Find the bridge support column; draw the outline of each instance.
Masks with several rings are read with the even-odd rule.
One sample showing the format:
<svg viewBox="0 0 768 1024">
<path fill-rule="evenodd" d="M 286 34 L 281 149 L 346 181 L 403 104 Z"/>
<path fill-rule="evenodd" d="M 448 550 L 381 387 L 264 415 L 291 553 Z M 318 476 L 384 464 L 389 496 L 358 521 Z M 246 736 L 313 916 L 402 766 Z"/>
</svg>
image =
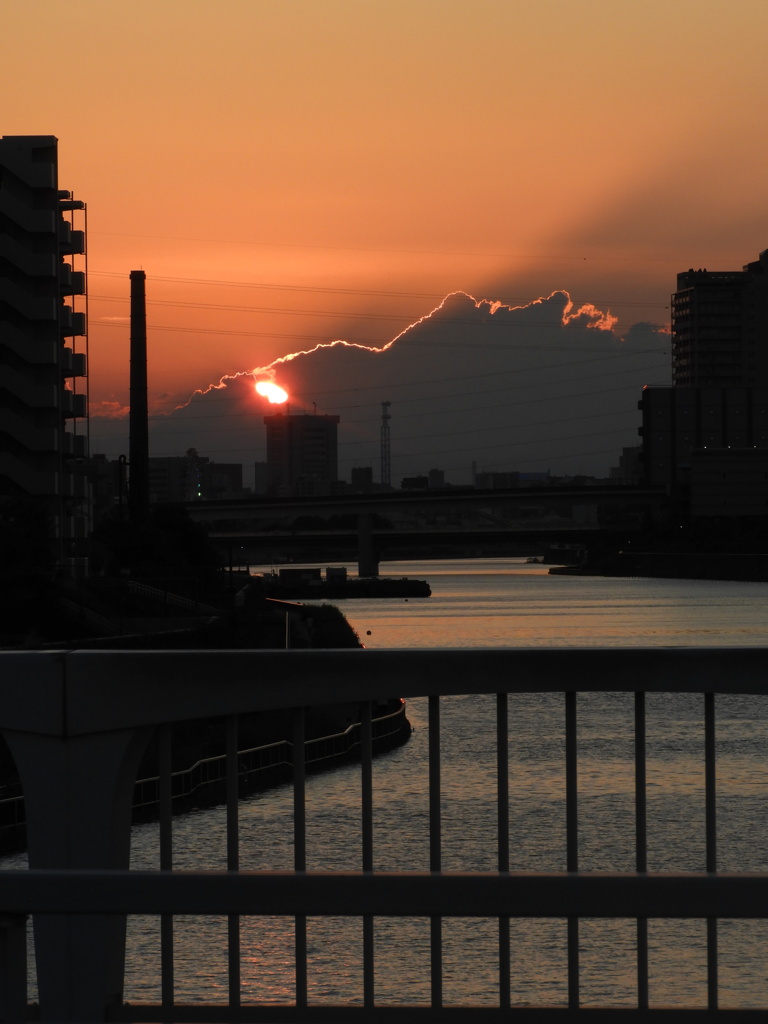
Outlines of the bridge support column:
<svg viewBox="0 0 768 1024">
<path fill-rule="evenodd" d="M 66 728 L 45 734 L 4 729 L 3 734 L 13 754 L 24 790 L 30 868 L 54 869 L 125 869 L 129 868 L 131 815 L 134 782 L 150 729 L 141 727 L 68 736 Z M 34 920 L 35 941 L 41 1021 L 105 1021 L 109 1005 L 120 1005 L 123 1000 L 126 916 L 38 915 Z"/>
<path fill-rule="evenodd" d="M 15 1021 L 24 1021 L 27 1017 L 27 957 L 26 916 L 22 914 L 1 914 L 0 919 L 0 1020 Z"/>
<path fill-rule="evenodd" d="M 363 577 L 378 577 L 379 565 L 373 535 L 373 513 L 366 512 L 358 514 L 358 576 Z"/>
</svg>

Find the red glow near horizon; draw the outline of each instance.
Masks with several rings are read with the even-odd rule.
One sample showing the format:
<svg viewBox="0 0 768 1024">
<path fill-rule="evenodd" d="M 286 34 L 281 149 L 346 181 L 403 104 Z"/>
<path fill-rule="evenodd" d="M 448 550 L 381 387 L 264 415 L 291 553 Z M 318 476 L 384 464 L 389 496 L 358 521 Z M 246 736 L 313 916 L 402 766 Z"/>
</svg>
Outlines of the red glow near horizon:
<svg viewBox="0 0 768 1024">
<path fill-rule="evenodd" d="M 272 382 L 268 381 L 258 381 L 255 386 L 257 393 L 263 397 L 266 397 L 270 404 L 281 404 L 286 402 L 288 398 L 288 394 L 284 389 Z"/>
</svg>

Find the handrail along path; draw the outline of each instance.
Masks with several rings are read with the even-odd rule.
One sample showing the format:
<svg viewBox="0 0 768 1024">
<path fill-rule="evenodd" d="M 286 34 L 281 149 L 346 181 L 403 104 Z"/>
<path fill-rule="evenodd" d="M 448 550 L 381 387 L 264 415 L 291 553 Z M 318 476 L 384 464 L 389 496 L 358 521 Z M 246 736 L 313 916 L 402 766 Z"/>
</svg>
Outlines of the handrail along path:
<svg viewBox="0 0 768 1024">
<path fill-rule="evenodd" d="M 637 923 L 637 1006 L 610 1012 L 611 1019 L 696 1021 L 764 1019 L 766 1011 L 719 1008 L 718 919 L 768 919 L 768 873 L 722 874 L 717 871 L 716 703 L 718 694 L 765 694 L 766 650 L 743 648 L 414 650 L 413 651 L 129 651 L 17 652 L 0 654 L 1 728 L 17 763 L 27 804 L 30 871 L 0 872 L 0 1019 L 57 1021 L 385 1021 L 397 1015 L 398 1021 L 556 1020 L 590 1022 L 607 1014 L 580 1005 L 579 922 L 583 917 L 630 918 Z M 304 769 L 301 756 L 294 765 L 294 871 L 283 872 L 239 871 L 237 756 L 237 716 L 270 709 L 292 709 L 294 750 L 303 750 L 304 708 L 350 702 L 361 703 L 361 871 L 307 871 Z M 644 703 L 649 692 L 703 694 L 706 862 L 703 872 L 648 873 Z M 564 694 L 566 825 L 566 872 L 533 873 L 509 871 L 508 695 L 552 692 Z M 635 872 L 583 872 L 579 868 L 578 694 L 621 691 L 635 696 Z M 375 872 L 370 707 L 392 696 L 427 697 L 429 718 L 429 870 L 425 872 Z M 496 746 L 498 865 L 496 872 L 447 872 L 442 864 L 440 736 L 441 698 L 466 694 L 495 694 L 497 734 L 483 741 Z M 215 716 L 227 719 L 227 865 L 222 873 L 171 870 L 170 724 Z M 665 1011 L 649 1006 L 647 921 L 657 917 L 707 920 L 707 1007 Z M 515 917 L 568 919 L 567 1007 L 516 1007 L 509 972 L 509 922 Z M 417 916 L 430 918 L 430 1005 L 392 1007 L 376 1003 L 373 922 L 377 916 Z M 173 981 L 173 915 L 222 914 L 228 919 L 228 1004 L 184 1006 L 175 1001 Z M 307 916 L 350 916 L 363 918 L 363 997 L 360 1005 L 311 1004 L 307 994 Z M 444 1006 L 442 920 L 450 916 L 489 917 L 498 921 L 498 1006 Z M 289 1005 L 242 1004 L 240 996 L 240 920 L 251 913 L 288 916 L 295 921 L 295 1002 Z M 132 788 L 148 737 L 160 728 L 160 872 L 128 871 Z M 126 1005 L 123 996 L 126 914 L 160 914 L 164 979 L 160 1004 Z M 24 920 L 33 913 L 40 1007 L 27 1006 Z"/>
</svg>

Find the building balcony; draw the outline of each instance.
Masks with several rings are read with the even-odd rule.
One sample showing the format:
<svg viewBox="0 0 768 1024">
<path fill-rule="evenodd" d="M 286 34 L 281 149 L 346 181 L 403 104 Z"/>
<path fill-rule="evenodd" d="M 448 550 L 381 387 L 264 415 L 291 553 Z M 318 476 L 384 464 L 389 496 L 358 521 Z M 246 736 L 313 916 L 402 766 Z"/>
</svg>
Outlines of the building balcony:
<svg viewBox="0 0 768 1024">
<path fill-rule="evenodd" d="M 60 293 L 64 296 L 80 295 L 85 294 L 86 288 L 86 280 L 84 271 L 73 271 L 69 264 L 63 264 L 61 270 L 59 285 L 60 285 Z"/>
<path fill-rule="evenodd" d="M 7 451 L 0 451 L 0 475 L 9 478 L 20 489 L 30 495 L 45 496 L 54 496 L 59 489 L 58 452 L 43 452 L 42 457 L 37 453 L 33 453 L 33 457 L 20 457 L 15 453 Z"/>
<path fill-rule="evenodd" d="M 87 415 L 87 398 L 85 394 L 78 394 L 68 390 L 61 391 L 60 412 L 65 419 L 82 418 Z"/>
<path fill-rule="evenodd" d="M 30 345 L 30 334 L 18 325 L 6 321 L 3 326 L 3 333 L 2 344 L 10 349 L 32 366 L 40 366 L 46 364 L 54 366 L 58 363 L 61 341 L 55 321 L 51 321 L 49 328 L 44 331 L 42 337 L 38 336 L 34 338 L 34 343 Z"/>
<path fill-rule="evenodd" d="M 56 409 L 58 404 L 59 387 L 54 381 L 56 377 L 55 367 L 49 367 L 45 364 L 30 364 L 22 373 L 14 367 L 3 366 L 3 383 L 5 388 L 12 393 L 21 405 L 25 405 L 31 409 Z"/>
<path fill-rule="evenodd" d="M 6 217 L 15 225 L 31 235 L 51 235 L 51 247 L 55 248 L 56 213 L 52 209 L 38 208 L 12 197 L 5 190 L 0 193 L 0 214 Z"/>
<path fill-rule="evenodd" d="M 65 458 L 74 459 L 86 459 L 88 454 L 87 439 L 86 434 L 76 434 L 66 431 L 61 434 L 62 442 L 62 453 Z"/>
<path fill-rule="evenodd" d="M 9 306 L 23 317 L 29 320 L 55 320 L 57 316 L 57 304 L 55 298 L 44 296 L 36 296 L 29 291 L 19 287 L 6 278 L 0 278 L 0 302 L 6 302 Z M 30 279 L 30 287 L 34 281 Z"/>
<path fill-rule="evenodd" d="M 64 347 L 61 351 L 61 373 L 63 378 L 85 377 L 87 372 L 86 353 L 75 353 L 72 349 Z"/>
<path fill-rule="evenodd" d="M 84 312 L 75 312 L 69 305 L 64 305 L 59 312 L 59 320 L 62 337 L 84 336 L 86 332 L 86 320 Z"/>
<path fill-rule="evenodd" d="M 6 435 L 5 450 L 11 452 L 17 443 L 20 447 L 16 454 L 27 454 L 31 457 L 32 453 L 47 452 L 52 453 L 58 451 L 60 434 L 57 428 L 53 426 L 44 427 L 37 426 L 34 415 L 25 415 L 13 409 L 3 408 L 0 412 L 0 432 Z M 13 444 L 9 444 L 8 439 L 12 439 Z M 21 451 L 26 448 L 26 453 Z"/>
<path fill-rule="evenodd" d="M 52 252 L 36 252 L 33 245 L 34 240 L 31 235 L 27 240 L 29 244 L 25 245 L 5 232 L 0 232 L 0 253 L 11 265 L 30 277 L 46 277 L 55 278 L 58 259 Z"/>
<path fill-rule="evenodd" d="M 85 233 L 81 230 L 73 230 L 67 221 L 63 221 L 60 226 L 58 247 L 60 255 L 65 256 L 84 254 L 85 250 Z"/>
</svg>

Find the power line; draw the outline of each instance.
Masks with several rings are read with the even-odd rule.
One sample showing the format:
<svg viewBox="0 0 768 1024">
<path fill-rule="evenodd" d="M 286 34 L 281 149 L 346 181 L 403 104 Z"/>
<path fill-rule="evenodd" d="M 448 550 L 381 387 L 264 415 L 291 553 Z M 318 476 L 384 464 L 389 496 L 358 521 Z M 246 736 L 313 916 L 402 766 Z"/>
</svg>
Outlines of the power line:
<svg viewBox="0 0 768 1024">
<path fill-rule="evenodd" d="M 411 398 L 398 398 L 396 404 L 399 411 L 404 405 L 416 405 L 423 409 L 427 402 L 443 402 L 454 399 L 499 394 L 511 395 L 515 391 L 528 390 L 531 386 L 525 382 L 496 388 L 447 392 L 426 396 L 422 394 Z M 551 400 L 565 398 L 576 400 L 617 394 L 616 388 L 612 387 L 587 391 L 574 391 L 570 378 L 562 382 L 550 381 L 547 386 L 547 397 Z M 464 382 L 513 374 L 520 377 L 522 371 L 517 369 L 492 373 L 397 383 L 396 387 L 421 387 L 442 383 Z M 187 429 L 190 424 L 212 420 L 221 420 L 222 412 L 218 411 L 192 414 L 186 413 L 179 421 L 179 431 Z M 313 399 L 335 395 L 354 393 L 364 390 L 381 392 L 382 384 L 376 384 L 364 388 L 338 389 L 331 391 L 311 391 Z M 230 401 L 226 393 L 216 390 L 199 396 L 213 405 Z M 248 420 L 262 414 L 255 410 L 246 412 L 226 412 L 227 421 Z M 582 381 L 594 380 L 613 377 L 626 373 L 626 368 L 582 377 Z M 357 403 L 353 405 L 333 405 L 334 412 L 372 407 L 370 403 Z M 464 413 L 507 406 L 508 402 L 493 407 L 484 402 L 481 406 L 464 407 L 460 411 Z M 540 396 L 515 400 L 515 405 L 540 405 L 542 400 Z M 361 424 L 379 422 L 373 415 L 366 418 L 344 421 L 351 424 Z M 157 422 L 167 422 L 177 409 L 170 413 L 153 414 Z M 582 360 L 560 365 L 559 369 L 567 369 L 574 365 L 581 365 L 598 360 Z M 566 390 L 562 395 L 553 392 L 553 387 L 559 383 L 565 384 Z M 305 401 L 309 400 L 304 393 L 293 393 L 292 399 Z M 404 417 L 398 414 L 398 423 L 415 415 L 406 413 Z M 622 390 L 636 387 L 639 392 L 642 385 L 628 384 Z M 541 367 L 532 367 L 527 372 L 540 371 Z M 393 390 L 391 383 L 386 386 Z M 189 405 L 180 408 L 188 409 Z"/>
<path fill-rule="evenodd" d="M 249 282 L 208 279 L 155 276 L 151 280 L 163 283 L 188 284 L 196 287 L 203 285 L 210 287 L 219 287 L 289 292 L 303 294 L 353 295 L 363 297 L 399 299 L 406 298 L 441 302 L 449 295 L 464 291 L 458 288 L 447 292 L 415 292 L 399 290 L 374 289 L 313 285 L 300 285 L 271 282 Z M 668 303 L 626 299 L 596 299 L 592 302 L 613 306 L 625 306 L 655 308 L 667 308 Z M 524 306 L 531 304 L 530 296 L 485 297 L 479 300 L 483 302 L 500 302 L 504 305 L 519 302 Z M 89 277 L 103 277 L 123 280 L 125 275 L 115 273 L 89 271 Z M 148 304 L 162 304 L 197 305 L 179 301 L 148 298 Z M 90 296 L 102 301 L 127 301 L 122 296 Z M 477 300 L 477 296 L 469 296 Z M 204 308 L 209 304 L 201 304 Z M 552 289 L 556 291 L 566 289 Z"/>
<path fill-rule="evenodd" d="M 541 457 L 537 456 L 518 458 L 514 461 L 516 466 L 534 464 L 538 466 L 548 466 L 554 462 L 560 462 L 566 459 L 570 461 L 608 455 L 616 457 L 617 447 L 606 449 L 593 450 L 574 453 L 547 454 Z M 504 462 L 489 463 L 483 460 L 484 471 L 492 471 L 503 467 L 508 469 L 508 463 Z M 455 472 L 466 468 L 465 463 L 443 466 L 444 471 Z M 621 447 L 633 447 L 628 444 Z"/>
<path fill-rule="evenodd" d="M 192 236 L 155 235 L 121 232 L 107 232 L 91 231 L 90 234 L 174 241 L 195 242 L 206 244 L 227 244 L 269 248 L 302 249 L 328 251 L 387 253 L 395 255 L 419 255 L 513 260 L 575 262 L 579 263 L 590 262 L 626 262 L 636 264 L 670 264 L 679 265 L 679 259 L 670 257 L 656 258 L 634 254 L 620 257 L 614 253 L 589 257 L 582 254 L 543 254 L 458 251 L 454 250 L 391 248 L 387 247 L 330 245 L 326 243 L 298 243 L 278 241 L 203 238 Z M 111 276 L 122 276 L 114 272 Z"/>
<path fill-rule="evenodd" d="M 307 342 L 328 346 L 340 341 L 351 346 L 368 348 L 375 352 L 384 350 L 394 339 L 378 342 L 369 339 L 335 338 L 329 339 L 327 335 L 310 335 L 287 333 L 193 327 L 173 327 L 155 324 L 147 326 L 149 331 L 225 336 L 236 336 L 248 338 L 287 338 L 297 342 Z M 521 350 L 542 350 L 540 345 L 515 343 L 513 348 L 505 343 L 479 342 L 475 340 L 459 341 L 442 339 L 437 341 L 433 338 L 422 339 L 417 336 L 410 336 L 407 344 L 414 347 L 481 348 L 516 351 Z M 490 326 L 514 328 L 553 328 L 565 330 L 574 329 L 561 322 L 523 321 L 518 320 L 513 324 L 494 323 Z M 466 326 L 479 326 L 474 320 L 444 318 L 433 322 L 437 325 Z M 347 319 L 392 320 L 402 320 L 402 317 L 369 314 L 359 317 L 352 313 Z M 98 326 L 129 329 L 129 324 L 104 321 Z M 562 346 L 546 345 L 546 351 L 572 351 L 572 346 Z M 604 352 L 603 348 L 580 346 L 580 351 Z M 327 314 L 315 312 L 306 315 L 337 317 L 343 314 Z M 259 310 L 263 313 L 280 312 L 269 310 Z M 290 314 L 301 316 L 305 314 L 297 312 Z M 638 350 L 641 354 L 652 350 Z M 285 357 L 275 357 L 274 362 Z M 293 355 L 304 353 L 289 353 Z"/>
<path fill-rule="evenodd" d="M 163 283 L 190 284 L 194 286 L 205 285 L 213 287 L 241 288 L 248 289 L 343 295 L 358 295 L 364 297 L 410 298 L 425 300 L 440 300 L 445 297 L 445 293 L 422 292 L 313 285 L 300 285 L 272 282 L 248 282 L 223 280 L 160 276 L 153 275 L 151 280 Z M 124 280 L 126 275 L 110 272 L 97 272 L 91 271 L 88 276 L 93 276 Z M 147 301 L 159 303 L 170 300 L 151 299 Z M 110 299 L 119 297 L 99 296 L 98 298 Z"/>
<path fill-rule="evenodd" d="M 476 446 L 461 448 L 449 448 L 436 451 L 432 449 L 420 452 L 411 450 L 407 453 L 409 458 L 432 458 L 443 455 L 454 455 L 464 453 L 472 453 L 476 455 L 478 450 Z M 566 436 L 554 438 L 547 438 L 544 443 L 548 445 L 556 445 L 567 441 L 578 440 L 583 438 L 596 437 L 616 436 L 616 432 L 611 430 L 602 430 L 578 434 L 570 434 Z M 538 446 L 543 442 L 526 440 L 527 441 L 503 442 L 483 446 L 484 451 L 530 447 L 534 445 Z M 571 458 L 571 454 L 563 453 L 562 458 Z"/>
</svg>

